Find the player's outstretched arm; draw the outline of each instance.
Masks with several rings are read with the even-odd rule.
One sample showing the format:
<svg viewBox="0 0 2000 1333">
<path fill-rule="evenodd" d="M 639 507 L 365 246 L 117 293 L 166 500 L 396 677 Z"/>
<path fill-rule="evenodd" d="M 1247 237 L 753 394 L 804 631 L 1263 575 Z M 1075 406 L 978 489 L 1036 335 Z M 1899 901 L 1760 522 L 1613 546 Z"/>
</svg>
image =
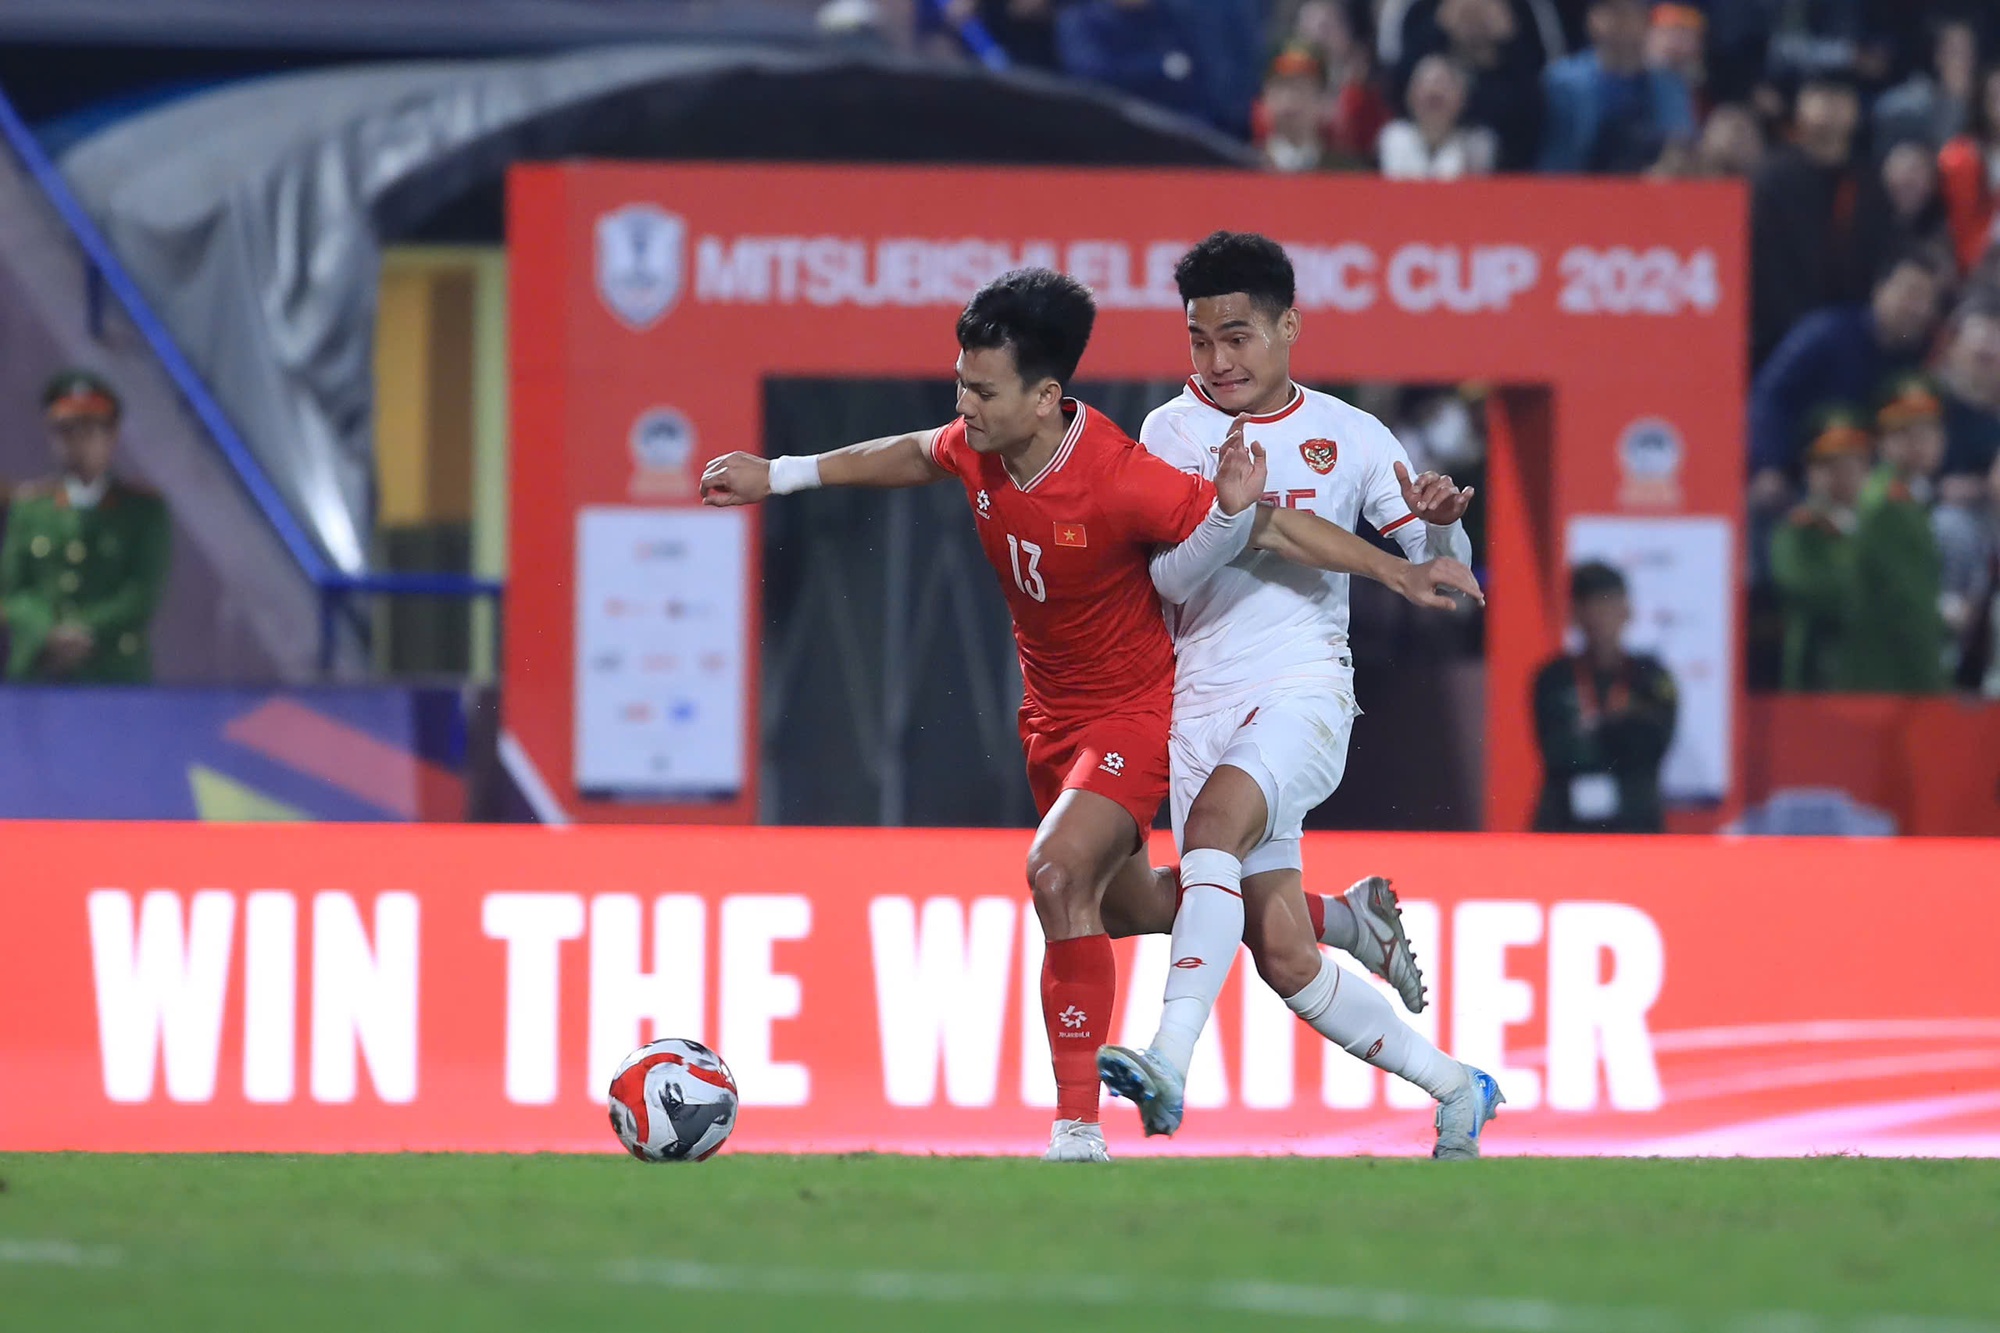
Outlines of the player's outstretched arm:
<svg viewBox="0 0 2000 1333">
<path fill-rule="evenodd" d="M 927 443 L 932 431 L 877 438 L 815 456 L 788 456 L 770 460 L 740 451 L 723 455 L 709 462 L 700 481 L 703 503 L 719 507 L 758 503 L 770 496 L 826 486 L 893 488 L 927 485 L 949 474 L 932 459 Z"/>
<path fill-rule="evenodd" d="M 1150 574 L 1157 591 L 1166 602 L 1177 604 L 1187 601 L 1198 587 L 1246 548 L 1255 522 L 1255 510 L 1267 478 L 1267 464 L 1261 445 L 1245 445 L 1242 439 L 1242 422 L 1240 417 L 1221 447 L 1214 483 L 1216 498 L 1205 520 L 1179 543 L 1154 553 L 1150 561 Z"/>
<path fill-rule="evenodd" d="M 1468 567 L 1455 560 L 1441 557 L 1418 565 L 1392 555 L 1358 536 L 1306 510 L 1260 507 L 1250 544 L 1257 549 L 1269 551 L 1295 563 L 1339 573 L 1358 574 L 1388 586 L 1416 605 L 1437 609 L 1451 609 L 1456 605 L 1444 588 L 1463 594 L 1484 605 L 1483 593 Z"/>
</svg>

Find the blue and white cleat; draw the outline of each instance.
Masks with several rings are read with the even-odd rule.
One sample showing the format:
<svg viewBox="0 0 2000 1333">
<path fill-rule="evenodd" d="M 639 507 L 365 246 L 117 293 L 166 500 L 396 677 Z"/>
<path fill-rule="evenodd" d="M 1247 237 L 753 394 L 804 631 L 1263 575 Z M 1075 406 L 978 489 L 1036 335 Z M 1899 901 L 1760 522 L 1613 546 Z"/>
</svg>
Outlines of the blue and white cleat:
<svg viewBox="0 0 2000 1333">
<path fill-rule="evenodd" d="M 1506 1101 L 1497 1081 L 1489 1074 L 1470 1065 L 1462 1065 L 1467 1077 L 1460 1090 L 1439 1102 L 1435 1114 L 1436 1139 L 1432 1155 L 1434 1159 L 1447 1160 L 1474 1159 L 1480 1157 L 1479 1137 L 1484 1125 L 1497 1115 L 1498 1107 Z"/>
<path fill-rule="evenodd" d="M 1184 1110 L 1184 1077 L 1153 1051 L 1106 1045 L 1097 1054 L 1097 1066 L 1101 1081 L 1112 1094 L 1133 1101 L 1137 1107 L 1146 1135 L 1171 1135 L 1181 1126 Z"/>
</svg>

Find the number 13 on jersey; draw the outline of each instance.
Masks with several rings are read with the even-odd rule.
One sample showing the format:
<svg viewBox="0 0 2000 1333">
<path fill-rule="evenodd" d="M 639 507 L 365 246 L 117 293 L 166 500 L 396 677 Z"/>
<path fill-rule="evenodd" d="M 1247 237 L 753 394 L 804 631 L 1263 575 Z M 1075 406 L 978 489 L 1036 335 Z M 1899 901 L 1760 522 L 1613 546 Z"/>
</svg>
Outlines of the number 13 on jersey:
<svg viewBox="0 0 2000 1333">
<path fill-rule="evenodd" d="M 1046 586 L 1039 569 L 1043 548 L 1035 543 L 1018 539 L 1012 534 L 1007 535 L 1013 577 L 1018 588 L 1036 602 L 1047 602 Z"/>
</svg>

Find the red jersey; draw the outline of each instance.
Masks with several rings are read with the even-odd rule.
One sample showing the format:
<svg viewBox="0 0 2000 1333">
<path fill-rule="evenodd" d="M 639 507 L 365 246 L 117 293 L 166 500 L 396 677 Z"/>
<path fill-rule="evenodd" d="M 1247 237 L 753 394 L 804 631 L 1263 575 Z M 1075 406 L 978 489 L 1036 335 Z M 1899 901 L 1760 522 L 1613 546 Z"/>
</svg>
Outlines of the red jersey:
<svg viewBox="0 0 2000 1333">
<path fill-rule="evenodd" d="M 1155 548 L 1180 543 L 1203 521 L 1216 494 L 1210 482 L 1182 472 L 1134 442 L 1106 417 L 1075 400 L 1064 400 L 1074 419 L 1055 454 L 1035 479 L 1017 486 L 998 454 L 979 454 L 968 445 L 963 419 L 934 431 L 927 445 L 934 462 L 960 479 L 971 504 L 980 538 L 1012 613 L 1025 690 L 1024 707 L 1056 720 L 1087 717 L 1136 699 L 1171 698 L 1174 653 L 1147 563 Z"/>
</svg>

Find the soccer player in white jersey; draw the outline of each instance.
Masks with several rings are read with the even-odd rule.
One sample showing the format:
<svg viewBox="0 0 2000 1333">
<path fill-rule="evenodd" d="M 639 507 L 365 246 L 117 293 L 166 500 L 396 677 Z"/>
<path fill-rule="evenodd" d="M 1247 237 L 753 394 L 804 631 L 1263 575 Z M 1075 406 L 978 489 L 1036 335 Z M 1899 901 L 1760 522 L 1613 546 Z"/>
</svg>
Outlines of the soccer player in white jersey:
<svg viewBox="0 0 2000 1333">
<path fill-rule="evenodd" d="M 1355 705 L 1348 641 L 1348 577 L 1293 564 L 1259 515 L 1255 543 L 1239 554 L 1163 551 L 1152 558 L 1154 580 L 1167 604 L 1178 658 L 1170 747 L 1172 813 L 1184 893 L 1172 929 L 1172 953 L 1160 1029 L 1145 1051 L 1106 1045 L 1097 1064 L 1108 1089 L 1137 1103 L 1147 1134 L 1173 1133 L 1182 1119 L 1184 1083 L 1193 1048 L 1242 942 L 1249 946 L 1260 975 L 1305 1022 L 1351 1054 L 1421 1086 L 1437 1100 L 1435 1157 L 1477 1157 L 1479 1132 L 1504 1099 L 1491 1075 L 1447 1057 L 1400 1018 L 1384 997 L 1320 953 L 1320 942 L 1343 948 L 1393 983 L 1412 1012 L 1423 1007 L 1422 986 L 1388 882 L 1371 876 L 1340 897 L 1308 900 L 1301 887 L 1302 818 L 1334 792 L 1343 775 Z M 1301 330 L 1292 266 L 1279 244 L 1255 234 L 1217 232 L 1192 249 L 1176 267 L 1196 373 L 1180 396 L 1149 414 L 1140 436 L 1147 449 L 1188 472 L 1211 477 L 1225 442 L 1241 438 L 1268 461 L 1267 504 L 1305 509 L 1352 531 L 1364 517 L 1417 563 L 1433 555 L 1470 559 L 1460 519 L 1473 494 L 1432 473 L 1412 478 L 1404 448 L 1375 417 L 1332 396 L 1299 387 L 1290 377 L 1290 351 Z"/>
</svg>

